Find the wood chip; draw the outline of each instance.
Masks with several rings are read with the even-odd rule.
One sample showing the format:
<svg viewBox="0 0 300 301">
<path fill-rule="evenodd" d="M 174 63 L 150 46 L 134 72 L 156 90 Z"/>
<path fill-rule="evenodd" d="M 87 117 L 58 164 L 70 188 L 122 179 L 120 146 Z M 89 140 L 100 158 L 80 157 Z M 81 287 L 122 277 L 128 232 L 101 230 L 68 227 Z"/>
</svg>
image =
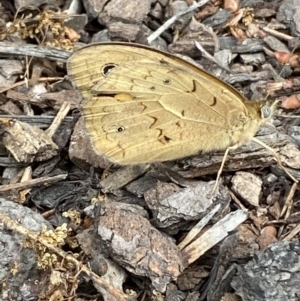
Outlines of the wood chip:
<svg viewBox="0 0 300 301">
<path fill-rule="evenodd" d="M 31 163 L 35 161 L 42 161 L 47 160 L 57 155 L 58 148 L 47 134 L 36 126 L 32 126 L 26 123 L 18 121 L 13 119 L 2 118 L 0 119 L 1 125 L 1 129 L 3 132 L 3 142 L 7 149 L 11 152 L 14 157 L 18 162 Z"/>
</svg>

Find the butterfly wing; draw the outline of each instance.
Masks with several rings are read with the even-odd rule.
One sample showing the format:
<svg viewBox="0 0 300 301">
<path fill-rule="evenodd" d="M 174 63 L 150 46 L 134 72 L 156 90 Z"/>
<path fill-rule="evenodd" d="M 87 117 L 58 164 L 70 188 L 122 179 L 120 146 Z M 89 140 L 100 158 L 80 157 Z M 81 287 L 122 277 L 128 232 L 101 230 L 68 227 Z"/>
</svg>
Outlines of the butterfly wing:
<svg viewBox="0 0 300 301">
<path fill-rule="evenodd" d="M 194 154 L 200 150 L 205 151 L 225 148 L 234 143 L 231 138 L 233 129 L 243 127 L 247 113 L 242 101 L 228 90 L 206 77 L 182 66 L 175 65 L 162 60 L 144 58 L 144 60 L 121 64 L 114 68 L 89 91 L 91 96 L 83 105 L 86 127 L 95 148 L 100 154 L 105 155 L 115 162 L 122 164 L 146 163 L 176 159 Z"/>
<path fill-rule="evenodd" d="M 194 72 L 209 82 L 211 82 L 225 90 L 228 90 L 239 102 L 243 102 L 243 99 L 239 93 L 233 88 L 217 78 L 192 64 L 172 54 L 164 52 L 142 45 L 117 42 L 103 43 L 93 44 L 82 48 L 71 55 L 67 63 L 68 75 L 73 84 L 80 90 L 84 99 L 88 99 L 91 95 L 91 89 L 102 80 L 106 77 L 106 71 L 112 66 L 119 66 L 127 63 L 144 62 L 159 62 L 174 65 L 179 68 L 184 68 Z"/>
</svg>

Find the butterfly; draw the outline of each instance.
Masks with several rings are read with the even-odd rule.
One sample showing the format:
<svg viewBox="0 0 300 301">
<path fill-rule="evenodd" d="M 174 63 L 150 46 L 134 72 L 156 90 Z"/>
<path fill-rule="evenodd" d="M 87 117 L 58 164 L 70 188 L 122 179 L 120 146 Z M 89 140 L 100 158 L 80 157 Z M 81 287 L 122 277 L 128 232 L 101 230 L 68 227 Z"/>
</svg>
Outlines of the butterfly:
<svg viewBox="0 0 300 301">
<path fill-rule="evenodd" d="M 73 84 L 81 93 L 83 99 L 82 108 L 86 132 L 96 153 L 107 158 L 112 162 L 123 165 L 149 163 L 173 160 L 194 155 L 201 151 L 206 152 L 217 150 L 226 150 L 218 174 L 216 184 L 220 176 L 229 151 L 240 146 L 250 140 L 254 141 L 271 151 L 280 165 L 294 181 L 298 181 L 282 166 L 279 156 L 273 149 L 254 137 L 260 126 L 272 117 L 276 104 L 267 102 L 250 101 L 244 98 L 237 90 L 214 76 L 177 56 L 141 45 L 117 42 L 92 44 L 77 51 L 70 56 L 67 64 L 68 74 Z"/>
</svg>

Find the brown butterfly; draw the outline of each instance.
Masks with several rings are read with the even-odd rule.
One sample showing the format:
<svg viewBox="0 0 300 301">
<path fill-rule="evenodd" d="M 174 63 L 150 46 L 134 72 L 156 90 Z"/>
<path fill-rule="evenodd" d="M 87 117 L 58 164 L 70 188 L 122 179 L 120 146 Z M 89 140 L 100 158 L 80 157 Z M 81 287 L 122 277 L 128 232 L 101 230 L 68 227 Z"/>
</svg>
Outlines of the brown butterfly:
<svg viewBox="0 0 300 301">
<path fill-rule="evenodd" d="M 279 157 L 273 149 L 254 137 L 259 127 L 271 117 L 276 106 L 267 102 L 248 101 L 238 92 L 226 83 L 180 58 L 173 55 L 140 45 L 124 43 L 102 43 L 89 45 L 72 54 L 67 63 L 69 77 L 75 86 L 80 90 L 83 97 L 83 112 L 86 131 L 96 152 L 106 157 L 111 161 L 123 165 L 157 162 L 177 159 L 193 155 L 200 151 L 205 152 L 226 149 L 222 164 L 219 170 L 217 179 L 218 181 L 229 150 L 236 148 L 248 141 L 253 140 L 273 153 L 278 162 L 294 181 L 297 181 L 281 164 Z"/>
</svg>

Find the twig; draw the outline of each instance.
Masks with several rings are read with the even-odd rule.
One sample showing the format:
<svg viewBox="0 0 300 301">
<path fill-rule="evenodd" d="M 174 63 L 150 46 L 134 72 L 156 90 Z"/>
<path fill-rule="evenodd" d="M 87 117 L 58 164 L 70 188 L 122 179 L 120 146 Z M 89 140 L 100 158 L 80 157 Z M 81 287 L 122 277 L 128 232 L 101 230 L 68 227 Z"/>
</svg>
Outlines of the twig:
<svg viewBox="0 0 300 301">
<path fill-rule="evenodd" d="M 172 17 L 168 20 L 160 27 L 153 33 L 147 38 L 148 43 L 151 45 L 152 42 L 156 39 L 166 30 L 182 16 L 204 5 L 208 2 L 210 1 L 208 0 L 203 0 L 197 3 L 196 2 L 194 3 L 189 7 L 185 10 Z"/>
<path fill-rule="evenodd" d="M 32 168 L 33 167 L 30 166 L 26 167 L 23 174 L 21 179 L 21 183 L 24 182 L 33 180 L 32 179 Z M 26 200 L 26 196 L 30 191 L 32 189 L 25 189 L 19 192 L 19 198 L 18 203 L 23 204 Z"/>
<path fill-rule="evenodd" d="M 58 61 L 62 62 L 66 62 L 72 52 L 57 48 L 47 46 L 47 47 L 37 45 L 29 44 L 23 44 L 4 41 L 3 41 L 1 42 L 0 43 L 0 55 L 9 55 L 32 56 L 42 58 L 46 58 L 50 60 Z"/>
<path fill-rule="evenodd" d="M 2 93 L 19 86 L 26 84 L 27 82 L 26 80 L 22 80 L 7 87 L 0 89 L 0 93 Z M 54 81 L 63 80 L 63 77 L 42 77 L 37 81 L 41 82 Z"/>
<path fill-rule="evenodd" d="M 55 117 L 54 116 L 34 115 L 36 116 L 17 115 L 0 115 L 0 119 L 3 118 L 14 119 L 19 121 L 29 123 L 27 124 L 35 125 L 42 129 L 46 129 L 50 126 L 53 121 Z M 68 117 L 65 117 L 62 123 L 65 124 L 66 122 L 70 122 L 74 120 L 75 119 L 71 116 L 66 116 Z"/>
<path fill-rule="evenodd" d="M 195 41 L 195 44 L 199 51 L 200 50 L 202 54 L 202 55 L 213 62 L 222 69 L 228 72 L 229 73 L 233 73 L 230 70 L 225 67 L 219 62 L 203 48 L 198 41 Z"/>
<path fill-rule="evenodd" d="M 56 131 L 64 119 L 67 115 L 70 109 L 70 105 L 68 102 L 64 102 L 61 107 L 55 118 L 52 123 L 50 127 L 45 131 L 48 135 L 48 136 L 53 138 L 53 136 Z"/>
<path fill-rule="evenodd" d="M 281 240 L 284 241 L 291 241 L 291 239 L 297 235 L 300 231 L 300 225 L 297 225 L 286 237 Z"/>
<path fill-rule="evenodd" d="M 37 186 L 44 185 L 60 181 L 60 180 L 64 180 L 67 176 L 67 174 L 61 174 L 63 175 L 59 175 L 51 177 L 42 177 L 38 179 L 34 179 L 32 180 L 19 183 L 2 185 L 0 187 L 0 194 L 2 193 L 16 189 L 17 190 L 26 189 Z"/>
<path fill-rule="evenodd" d="M 273 29 L 266 27 L 261 27 L 262 29 L 263 30 L 268 33 L 274 36 L 288 41 L 289 40 L 293 39 L 293 37 L 277 31 Z"/>
<path fill-rule="evenodd" d="M 208 224 L 208 223 L 215 214 L 217 213 L 221 206 L 219 203 L 217 206 L 216 206 L 204 217 L 192 228 L 188 234 L 184 239 L 178 246 L 180 250 L 181 250 L 189 244 L 200 232 L 204 227 L 204 226 Z"/>
<path fill-rule="evenodd" d="M 292 207 L 294 194 L 295 194 L 298 185 L 296 184 L 298 183 L 294 183 L 291 188 L 287 197 L 285 201 L 285 203 L 280 214 L 280 216 L 281 218 L 284 214 L 284 220 L 286 220 L 290 215 Z M 281 226 L 278 231 L 278 238 L 280 238 L 282 234 L 284 227 L 285 226 Z M 291 234 L 287 235 L 290 236 Z"/>
<path fill-rule="evenodd" d="M 297 189 L 297 183 L 293 183 L 293 184 L 285 201 L 285 203 L 280 214 L 280 217 L 282 217 L 290 206 L 291 204 L 291 202 Z"/>
<path fill-rule="evenodd" d="M 245 210 L 246 208 L 240 201 L 236 196 L 230 189 L 229 191 L 228 191 L 230 195 L 233 200 L 237 205 L 239 208 Z"/>
</svg>

